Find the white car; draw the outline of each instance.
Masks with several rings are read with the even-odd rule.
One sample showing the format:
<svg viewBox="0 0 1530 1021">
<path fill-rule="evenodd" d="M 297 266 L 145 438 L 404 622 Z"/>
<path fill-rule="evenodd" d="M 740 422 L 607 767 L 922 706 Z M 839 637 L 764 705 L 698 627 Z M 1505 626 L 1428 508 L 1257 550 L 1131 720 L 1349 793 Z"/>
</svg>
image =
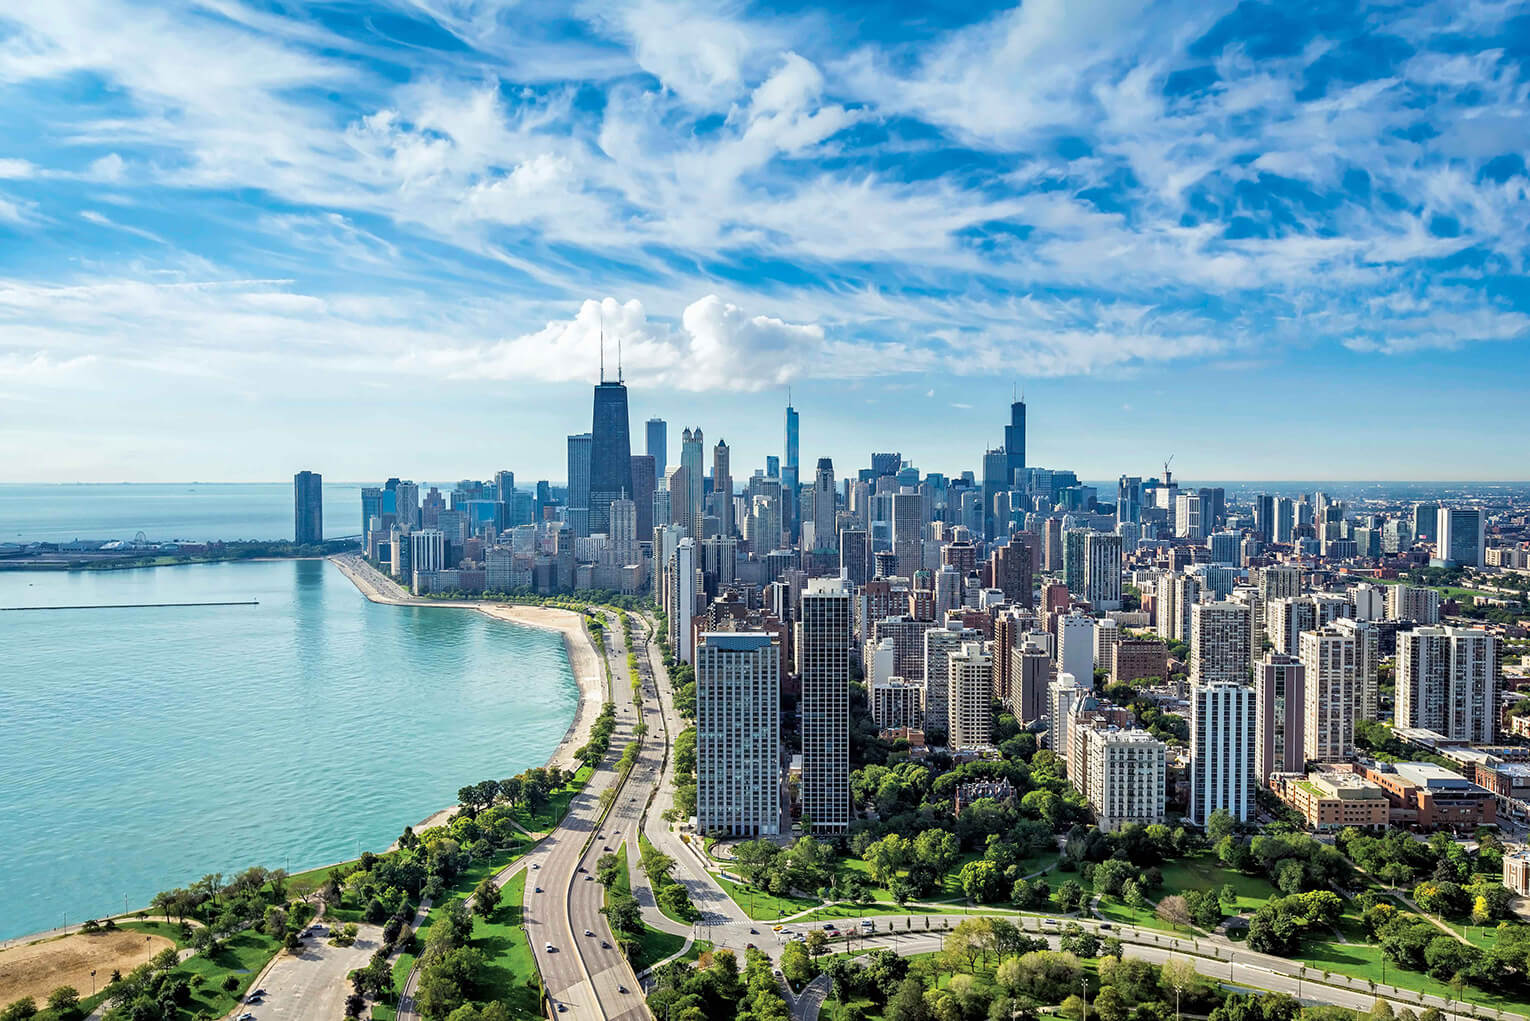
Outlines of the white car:
<svg viewBox="0 0 1530 1021">
<path fill-rule="evenodd" d="M 534 870 L 539 870 L 541 866 L 539 863 L 532 863 L 531 868 Z"/>
<path fill-rule="evenodd" d="M 555 948 L 550 942 L 545 944 L 545 952 L 550 953 L 556 952 Z"/>
</svg>

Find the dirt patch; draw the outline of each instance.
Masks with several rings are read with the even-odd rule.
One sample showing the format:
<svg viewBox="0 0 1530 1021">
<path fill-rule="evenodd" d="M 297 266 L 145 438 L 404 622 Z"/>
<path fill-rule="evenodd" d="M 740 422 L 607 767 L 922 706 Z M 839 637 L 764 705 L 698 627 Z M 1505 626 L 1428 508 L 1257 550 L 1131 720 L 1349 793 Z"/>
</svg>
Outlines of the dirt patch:
<svg viewBox="0 0 1530 1021">
<path fill-rule="evenodd" d="M 128 930 L 90 934 L 79 933 L 0 951 L 0 1006 L 30 995 L 41 1005 L 52 990 L 62 985 L 74 986 L 84 998 L 92 989 L 92 970 L 96 970 L 95 989 L 104 988 L 114 969 L 126 973 L 174 943 L 165 937 Z"/>
</svg>

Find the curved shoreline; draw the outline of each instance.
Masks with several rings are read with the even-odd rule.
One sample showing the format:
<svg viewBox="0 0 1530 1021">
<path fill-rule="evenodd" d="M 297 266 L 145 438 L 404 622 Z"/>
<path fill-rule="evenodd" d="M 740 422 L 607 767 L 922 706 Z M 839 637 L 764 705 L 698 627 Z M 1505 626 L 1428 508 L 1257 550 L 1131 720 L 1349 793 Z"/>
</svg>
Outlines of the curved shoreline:
<svg viewBox="0 0 1530 1021">
<path fill-rule="evenodd" d="M 559 633 L 562 637 L 577 689 L 578 701 L 573 719 L 547 761 L 546 766 L 559 765 L 572 772 L 580 765 L 573 753 L 586 742 L 605 697 L 601 660 L 578 612 L 565 609 L 502 603 L 490 600 L 429 600 L 410 595 L 355 554 L 338 554 L 325 558 L 351 581 L 365 598 L 375 603 L 392 605 L 470 609 L 507 622 Z M 416 833 L 447 823 L 456 813 L 460 806 L 452 805 L 432 813 L 412 828 Z"/>
<path fill-rule="evenodd" d="M 546 761 L 546 766 L 560 765 L 572 772 L 580 765 L 573 753 L 587 741 L 605 698 L 604 676 L 599 654 L 584 626 L 582 616 L 574 611 L 548 607 L 525 606 L 478 600 L 427 600 L 409 595 L 355 555 L 340 554 L 322 558 L 334 564 L 370 602 L 394 605 L 474 609 L 496 619 L 561 634 L 575 683 L 578 701 L 572 721 Z M 0 939 L 0 951 L 76 932 L 83 923 L 72 924 Z M 461 807 L 454 804 L 432 813 L 411 828 L 417 833 L 448 823 Z M 354 858 L 301 869 L 307 872 L 344 865 Z M 132 917 L 132 911 L 121 914 L 109 913 L 99 917 Z M 385 850 L 396 850 L 396 841 Z"/>
</svg>

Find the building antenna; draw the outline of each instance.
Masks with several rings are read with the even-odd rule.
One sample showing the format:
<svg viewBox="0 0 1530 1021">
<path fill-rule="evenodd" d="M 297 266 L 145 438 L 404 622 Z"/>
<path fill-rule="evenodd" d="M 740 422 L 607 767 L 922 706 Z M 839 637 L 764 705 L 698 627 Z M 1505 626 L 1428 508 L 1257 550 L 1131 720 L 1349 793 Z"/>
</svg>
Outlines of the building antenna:
<svg viewBox="0 0 1530 1021">
<path fill-rule="evenodd" d="M 600 383 L 605 383 L 604 372 L 604 341 L 603 318 L 603 301 L 600 308 L 600 325 L 599 329 L 600 345 Z"/>
</svg>

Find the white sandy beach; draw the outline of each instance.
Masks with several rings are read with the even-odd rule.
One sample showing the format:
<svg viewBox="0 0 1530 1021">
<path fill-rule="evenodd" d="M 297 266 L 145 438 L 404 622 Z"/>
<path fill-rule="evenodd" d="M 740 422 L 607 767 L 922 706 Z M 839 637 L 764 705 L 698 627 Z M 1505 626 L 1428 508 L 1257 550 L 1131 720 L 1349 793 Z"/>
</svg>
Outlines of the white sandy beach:
<svg viewBox="0 0 1530 1021">
<path fill-rule="evenodd" d="M 433 600 L 413 596 L 356 555 L 338 555 L 328 558 L 370 601 L 387 604 L 474 609 L 497 619 L 558 632 L 562 636 L 579 692 L 579 699 L 574 720 L 547 761 L 548 766 L 557 765 L 571 772 L 579 766 L 573 753 L 586 742 L 606 696 L 600 656 L 584 627 L 582 615 L 574 611 L 555 608 L 509 604 L 485 600 Z M 454 805 L 439 811 L 414 826 L 416 833 L 446 823 L 456 812 L 459 806 Z"/>
</svg>

